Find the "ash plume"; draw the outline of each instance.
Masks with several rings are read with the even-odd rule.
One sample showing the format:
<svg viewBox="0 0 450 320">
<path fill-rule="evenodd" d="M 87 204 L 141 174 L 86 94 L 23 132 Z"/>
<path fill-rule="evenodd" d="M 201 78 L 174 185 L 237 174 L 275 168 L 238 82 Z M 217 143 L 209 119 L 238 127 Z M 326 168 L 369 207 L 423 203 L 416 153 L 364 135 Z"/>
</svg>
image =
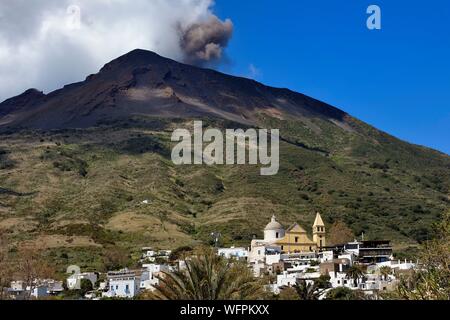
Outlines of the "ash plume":
<svg viewBox="0 0 450 320">
<path fill-rule="evenodd" d="M 222 21 L 214 15 L 211 16 L 204 22 L 195 23 L 189 26 L 185 29 L 180 30 L 181 34 L 180 46 L 185 56 L 184 60 L 188 63 L 198 65 L 202 65 L 219 61 L 223 56 L 223 51 L 231 38 L 233 33 L 233 22 L 229 19 Z"/>
<path fill-rule="evenodd" d="M 105 63 L 119 56 L 138 48 L 152 51 L 178 61 L 182 60 L 195 64 L 202 64 L 220 59 L 223 55 L 223 49 L 227 44 L 233 29 L 231 21 L 220 21 L 213 12 L 214 0 L 135 0 L 131 1 L 117 0 L 41 0 L 37 1 L 23 0 L 0 0 L 0 101 L 21 93 L 30 88 L 38 88 L 46 92 L 50 92 L 66 84 L 83 80 L 86 74 L 96 73 Z M 78 10 L 68 10 L 73 7 Z"/>
</svg>

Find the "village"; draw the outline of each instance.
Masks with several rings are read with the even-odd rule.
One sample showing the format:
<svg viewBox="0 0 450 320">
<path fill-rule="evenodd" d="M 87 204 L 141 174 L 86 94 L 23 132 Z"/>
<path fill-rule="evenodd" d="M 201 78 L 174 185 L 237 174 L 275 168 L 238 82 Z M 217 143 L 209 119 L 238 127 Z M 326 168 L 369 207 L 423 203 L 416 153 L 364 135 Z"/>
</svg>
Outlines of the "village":
<svg viewBox="0 0 450 320">
<path fill-rule="evenodd" d="M 402 274 L 407 274 L 417 267 L 417 262 L 394 260 L 393 251 L 390 241 L 373 241 L 361 239 L 337 245 L 327 246 L 327 232 L 321 216 L 318 212 L 312 227 L 312 240 L 308 235 L 307 231 L 297 223 L 286 229 L 277 220 L 274 215 L 264 229 L 264 239 L 252 239 L 249 248 L 239 247 L 216 248 L 216 254 L 226 259 L 245 261 L 255 277 L 269 277 L 270 282 L 265 289 L 277 297 L 284 289 L 295 286 L 301 281 L 307 284 L 312 284 L 321 279 L 325 279 L 326 284 L 318 299 L 325 299 L 328 291 L 340 287 L 361 292 L 369 298 L 378 298 L 380 292 L 387 292 L 394 289 Z M 170 260 L 172 250 L 155 250 L 150 247 L 142 248 L 141 267 L 136 270 L 112 270 L 104 274 L 97 272 L 83 272 L 76 266 L 68 266 L 66 281 L 58 281 L 51 279 L 34 279 L 31 284 L 23 279 L 12 281 L 6 292 L 8 298 L 19 300 L 28 299 L 45 299 L 59 296 L 65 291 L 77 291 L 88 288 L 79 299 L 93 300 L 108 299 L 134 299 L 144 292 L 153 292 L 165 274 L 187 268 L 185 259 Z"/>
</svg>

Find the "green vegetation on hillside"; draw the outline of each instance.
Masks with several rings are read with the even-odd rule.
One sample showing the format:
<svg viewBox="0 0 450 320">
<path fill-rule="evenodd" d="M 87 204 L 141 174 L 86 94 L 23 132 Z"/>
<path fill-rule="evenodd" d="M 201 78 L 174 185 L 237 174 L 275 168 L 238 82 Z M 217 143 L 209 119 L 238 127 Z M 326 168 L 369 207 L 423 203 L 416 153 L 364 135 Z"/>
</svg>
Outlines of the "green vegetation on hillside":
<svg viewBox="0 0 450 320">
<path fill-rule="evenodd" d="M 274 213 L 285 226 L 298 222 L 309 231 L 316 211 L 320 211 L 328 227 L 337 221 L 343 221 L 357 237 L 364 232 L 366 239 L 392 239 L 397 248 L 413 247 L 432 237 L 431 226 L 449 205 L 450 175 L 450 157 L 435 151 L 405 143 L 352 119 L 352 128 L 344 130 L 328 121 L 313 121 L 307 124 L 297 121 L 282 121 L 269 118 L 261 118 L 261 126 L 281 128 L 281 170 L 277 176 L 262 177 L 257 166 L 176 166 L 170 161 L 171 133 L 175 128 L 192 125 L 192 120 L 142 118 L 103 124 L 96 128 L 80 130 L 26 131 L 3 135 L 0 144 L 0 228 L 7 232 L 11 251 L 23 246 L 41 249 L 42 254 L 61 268 L 73 263 L 89 268 L 102 267 L 111 255 L 122 264 L 132 263 L 142 246 L 168 248 L 211 242 L 210 232 L 220 232 L 222 245 L 248 245 L 254 235 L 261 236 L 262 229 Z M 226 128 L 240 125 L 212 119 L 203 121 L 207 125 Z"/>
</svg>

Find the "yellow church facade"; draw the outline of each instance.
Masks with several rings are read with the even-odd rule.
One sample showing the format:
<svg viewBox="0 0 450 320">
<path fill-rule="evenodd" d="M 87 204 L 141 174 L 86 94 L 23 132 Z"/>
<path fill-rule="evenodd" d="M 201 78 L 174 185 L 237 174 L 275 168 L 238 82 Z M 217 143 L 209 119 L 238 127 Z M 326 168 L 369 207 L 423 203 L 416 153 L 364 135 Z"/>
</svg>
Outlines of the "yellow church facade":
<svg viewBox="0 0 450 320">
<path fill-rule="evenodd" d="M 276 241 L 275 244 L 281 247 L 281 251 L 286 253 L 307 252 L 313 252 L 325 246 L 326 246 L 326 233 L 325 226 L 321 217 L 318 212 L 313 226 L 313 239 L 311 240 L 306 232 L 300 225 L 296 224 L 287 229 L 283 237 Z"/>
</svg>

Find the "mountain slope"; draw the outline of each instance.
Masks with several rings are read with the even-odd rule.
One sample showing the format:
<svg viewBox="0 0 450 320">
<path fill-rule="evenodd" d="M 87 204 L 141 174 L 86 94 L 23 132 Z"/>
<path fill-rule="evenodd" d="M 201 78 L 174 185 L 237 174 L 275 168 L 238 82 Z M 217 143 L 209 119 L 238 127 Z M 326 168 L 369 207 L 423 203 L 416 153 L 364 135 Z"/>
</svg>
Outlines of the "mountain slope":
<svg viewBox="0 0 450 320">
<path fill-rule="evenodd" d="M 432 236 L 431 226 L 450 205 L 450 157 L 437 151 L 403 142 L 364 123 L 333 107 L 289 90 L 268 87 L 253 81 L 181 64 L 146 51 L 136 50 L 109 63 L 98 73 L 81 82 L 45 95 L 34 89 L 0 104 L 0 230 L 6 230 L 13 246 L 34 246 L 55 263 L 62 266 L 72 263 L 103 267 L 110 252 L 122 248 L 127 251 L 138 250 L 140 246 L 174 247 L 199 241 L 209 241 L 211 231 L 220 231 L 225 244 L 248 245 L 254 234 L 260 236 L 262 228 L 274 213 L 285 226 L 297 221 L 308 231 L 318 209 L 328 225 L 336 220 L 343 220 L 358 235 L 364 232 L 367 238 L 390 238 L 399 247 L 412 246 Z M 280 154 L 281 167 L 278 176 L 261 177 L 257 166 L 174 166 L 170 160 L 170 135 L 175 128 L 192 126 L 192 120 L 201 118 L 207 126 L 223 128 L 251 126 L 280 129 L 282 139 Z"/>
<path fill-rule="evenodd" d="M 146 115 L 176 117 L 212 116 L 247 124 L 257 124 L 259 114 L 267 114 L 282 118 L 312 118 L 317 117 L 345 123 L 346 113 L 308 97 L 285 89 L 271 88 L 251 80 L 230 76 L 214 71 L 178 63 L 172 60 L 164 58 L 150 51 L 135 50 L 103 66 L 99 73 L 88 77 L 85 81 L 67 86 L 38 99 L 33 107 L 27 105 L 27 101 L 22 95 L 0 104 L 0 109 L 3 115 L 9 115 L 8 121 L 2 121 L 3 126 L 14 127 L 49 129 L 81 128 L 93 126 L 98 122 L 115 120 L 132 115 Z M 16 104 L 16 109 L 9 107 Z"/>
</svg>

